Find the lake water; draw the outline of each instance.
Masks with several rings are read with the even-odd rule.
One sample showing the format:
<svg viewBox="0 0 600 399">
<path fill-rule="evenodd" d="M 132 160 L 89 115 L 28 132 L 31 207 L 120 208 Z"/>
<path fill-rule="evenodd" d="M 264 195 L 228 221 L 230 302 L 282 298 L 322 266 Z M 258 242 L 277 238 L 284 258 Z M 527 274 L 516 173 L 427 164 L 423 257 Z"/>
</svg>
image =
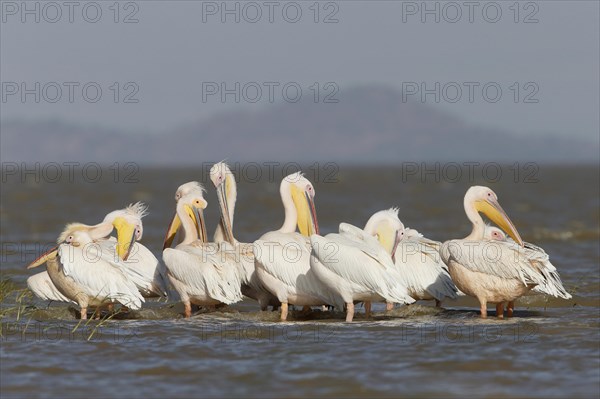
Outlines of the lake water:
<svg viewBox="0 0 600 399">
<path fill-rule="evenodd" d="M 34 273 L 24 267 L 52 243 L 67 222 L 97 223 L 110 211 L 139 200 L 148 203 L 151 212 L 144 220 L 144 236 L 142 242 L 160 258 L 163 238 L 174 209 L 174 192 L 180 184 L 190 180 L 207 181 L 205 168 L 157 169 L 118 164 L 98 175 L 92 166 L 83 174 L 78 168 L 70 177 L 68 167 L 59 165 L 60 176 L 48 167 L 30 172 L 3 170 L 0 213 L 2 290 L 1 397 L 232 397 L 298 397 L 312 395 L 322 397 L 430 397 L 597 397 L 600 393 L 600 286 L 599 265 L 600 215 L 598 167 L 511 165 L 456 169 L 453 165 L 411 165 L 362 168 L 317 163 L 303 169 L 315 186 L 317 211 L 322 234 L 334 231 L 341 220 L 362 226 L 374 211 L 399 205 L 402 222 L 439 241 L 466 236 L 471 228 L 462 207 L 462 198 L 469 185 L 482 184 L 492 187 L 524 239 L 546 249 L 573 298 L 568 300 L 531 296 L 517 301 L 516 318 L 480 320 L 476 301 L 467 297 L 445 303 L 445 309 L 436 309 L 429 303 L 420 303 L 385 313 L 382 305 L 374 304 L 375 316 L 366 321 L 361 307 L 354 323 L 346 324 L 343 314 L 315 311 L 307 316 L 293 311 L 288 323 L 279 322 L 277 312 L 261 312 L 251 299 L 212 313 L 201 313 L 183 320 L 181 303 L 149 300 L 143 309 L 122 319 L 80 324 L 67 304 L 47 304 L 33 298 L 24 290 L 26 277 Z M 234 168 L 239 184 L 234 232 L 241 242 L 251 242 L 265 232 L 279 228 L 284 218 L 277 187 L 283 173 L 280 168 L 257 170 L 254 165 L 241 164 Z M 212 229 L 217 219 L 217 202 L 213 187 L 207 184 L 207 226 Z"/>
</svg>

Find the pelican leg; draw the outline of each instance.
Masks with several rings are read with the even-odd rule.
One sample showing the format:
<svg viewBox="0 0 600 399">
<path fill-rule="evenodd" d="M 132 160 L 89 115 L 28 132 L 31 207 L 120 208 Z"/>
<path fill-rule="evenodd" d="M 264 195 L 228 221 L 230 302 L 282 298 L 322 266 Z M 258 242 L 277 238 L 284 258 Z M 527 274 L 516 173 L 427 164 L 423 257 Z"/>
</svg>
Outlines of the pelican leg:
<svg viewBox="0 0 600 399">
<path fill-rule="evenodd" d="M 115 312 L 114 311 L 114 305 L 113 303 L 109 303 L 107 306 L 107 310 L 111 313 Z"/>
<path fill-rule="evenodd" d="M 185 309 L 184 310 L 184 314 L 185 318 L 190 318 L 191 316 L 192 311 L 191 308 L 191 304 L 188 300 L 188 302 L 185 302 L 184 305 Z"/>
<path fill-rule="evenodd" d="M 509 301 L 507 307 L 507 317 L 513 317 L 514 307 L 514 301 Z"/>
<path fill-rule="evenodd" d="M 390 311 L 394 309 L 394 303 L 390 302 L 387 302 L 386 305 L 386 311 Z"/>
<path fill-rule="evenodd" d="M 504 303 L 502 302 L 496 304 L 496 312 L 497 318 L 503 319 L 504 317 Z"/>
<path fill-rule="evenodd" d="M 370 301 L 366 301 L 365 303 L 364 301 L 365 312 L 365 316 L 368 318 L 372 317 L 371 316 L 371 303 Z"/>
<path fill-rule="evenodd" d="M 87 307 L 81 307 L 80 312 L 80 319 L 85 320 L 87 320 Z"/>
<path fill-rule="evenodd" d="M 281 315 L 280 320 L 282 321 L 286 321 L 288 314 L 288 303 L 286 302 L 282 302 L 281 305 Z"/>
<path fill-rule="evenodd" d="M 346 322 L 352 322 L 354 314 L 354 303 L 352 302 L 348 302 L 350 303 L 346 303 L 347 314 L 346 317 Z"/>
<path fill-rule="evenodd" d="M 486 300 L 480 300 L 480 304 L 481 318 L 487 318 L 487 305 L 485 301 Z"/>
</svg>

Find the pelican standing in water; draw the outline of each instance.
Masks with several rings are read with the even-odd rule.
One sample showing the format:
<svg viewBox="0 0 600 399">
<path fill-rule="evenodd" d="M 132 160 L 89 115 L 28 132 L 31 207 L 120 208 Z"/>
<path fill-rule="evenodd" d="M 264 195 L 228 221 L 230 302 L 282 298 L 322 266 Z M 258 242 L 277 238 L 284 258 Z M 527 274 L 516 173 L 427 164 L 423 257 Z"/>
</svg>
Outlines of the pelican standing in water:
<svg viewBox="0 0 600 399">
<path fill-rule="evenodd" d="M 175 196 L 177 202 L 175 214 L 165 237 L 163 257 L 167 270 L 168 277 L 184 304 L 186 318 L 191 317 L 191 304 L 203 306 L 212 306 L 223 303 L 231 304 L 242 300 L 242 295 L 240 290 L 241 278 L 237 267 L 226 261 L 226 257 L 220 252 L 220 245 L 206 242 L 206 231 L 203 213 L 207 203 L 203 196 L 203 187 L 197 182 L 189 182 L 179 187 Z M 169 248 L 180 226 L 183 227 L 184 235 L 182 242 L 174 248 Z"/>
<path fill-rule="evenodd" d="M 400 242 L 395 252 L 395 268 L 402 275 L 411 297 L 416 300 L 435 300 L 436 306 L 440 307 L 443 300 L 447 298 L 453 299 L 457 297 L 457 289 L 448 272 L 447 267 L 441 259 L 439 253 L 441 243 L 426 238 L 414 229 L 406 228 L 404 239 Z"/>
<path fill-rule="evenodd" d="M 464 209 L 473 226 L 471 234 L 464 239 L 447 240 L 440 249 L 440 255 L 448 266 L 450 274 L 457 287 L 467 295 L 477 298 L 480 304 L 482 318 L 487 317 L 487 302 L 496 304 L 497 317 L 503 318 L 504 302 L 510 303 L 526 294 L 536 286 L 540 286 L 551 295 L 564 298 L 568 296 L 554 270 L 549 269 L 545 262 L 530 258 L 522 240 L 515 227 L 498 202 L 497 196 L 489 187 L 473 186 L 466 193 L 464 199 Z M 485 240 L 485 224 L 479 212 L 483 213 L 511 237 L 515 241 L 509 242 Z"/>
<path fill-rule="evenodd" d="M 554 265 L 552 265 L 546 252 L 541 248 L 525 241 L 523 250 L 527 258 L 534 262 L 539 262 L 543 263 L 548 272 L 553 277 L 549 280 L 559 283 L 550 286 L 541 284 L 534 287 L 531 291 L 536 293 L 553 295 L 552 291 L 558 287 L 559 292 L 559 296 L 565 299 L 569 299 L 573 297 L 563 288 L 561 280 L 557 270 Z M 514 241 L 506 236 L 502 230 L 493 226 L 486 225 L 485 229 L 484 238 L 488 240 L 491 240 L 514 243 Z M 514 310 L 514 302 L 508 302 L 507 307 L 507 313 L 508 317 L 512 317 Z"/>
<path fill-rule="evenodd" d="M 316 276 L 310 266 L 310 256 L 311 248 L 309 236 L 319 233 L 318 225 L 314 203 L 315 191 L 313 185 L 298 172 L 285 177 L 282 181 L 280 187 L 280 194 L 284 206 L 285 218 L 282 227 L 278 230 L 266 233 L 254 242 L 254 251 L 256 272 L 263 286 L 276 296 L 281 303 L 281 320 L 285 321 L 287 317 L 289 304 L 304 306 L 318 306 L 332 303 L 329 290 Z M 296 225 L 300 232 L 296 233 Z"/>
<path fill-rule="evenodd" d="M 110 263 L 119 263 L 118 267 L 124 268 L 126 273 L 136 285 L 144 298 L 151 298 L 161 296 L 166 296 L 167 287 L 166 272 L 164 267 L 152 253 L 143 245 L 138 242 L 142 237 L 143 231 L 142 218 L 147 214 L 147 207 L 140 202 L 130 205 L 124 209 L 114 211 L 109 213 L 102 222 L 96 225 L 89 225 L 77 223 L 69 225 L 59 239 L 59 243 L 65 242 L 70 230 L 85 230 L 91 239 L 98 248 L 103 259 Z M 56 294 L 56 288 L 48 285 L 52 283 L 45 271 L 28 279 L 28 286 L 39 298 L 46 300 L 61 301 Z M 116 252 L 118 241 L 113 237 L 109 237 L 114 227 L 113 223 L 121 224 L 121 219 L 134 228 L 131 239 L 128 243 L 129 248 L 123 261 Z"/>
<path fill-rule="evenodd" d="M 69 224 L 58 239 L 59 245 L 37 259 L 27 268 L 33 268 L 46 263 L 48 275 L 54 288 L 69 302 L 74 302 L 78 304 L 81 310 L 81 319 L 87 319 L 87 307 L 96 307 L 98 314 L 101 307 L 118 302 L 132 309 L 140 309 L 144 300 L 137 287 L 129 276 L 129 272 L 122 267 L 122 263 L 108 261 L 106 253 L 95 242 L 86 225 L 78 224 Z M 130 249 L 135 226 L 130 224 L 123 217 L 117 217 L 114 222 L 118 232 L 116 252 L 121 259 L 126 260 Z M 34 277 L 29 285 L 39 282 L 49 284 L 42 272 L 40 277 Z M 61 299 L 61 296 L 52 295 L 45 299 Z M 31 290 L 35 293 L 40 292 L 39 286 Z"/>
<path fill-rule="evenodd" d="M 371 301 L 384 301 L 402 303 L 413 303 L 414 299 L 410 297 L 402 278 L 394 266 L 393 257 L 397 247 L 404 234 L 404 227 L 398 218 L 396 208 L 375 213 L 369 220 L 364 231 L 347 223 L 340 223 L 339 234 L 329 234 L 324 237 L 311 235 L 311 268 L 328 289 L 335 294 L 335 305 L 341 309 L 346 305 L 346 322 L 352 322 L 354 314 L 354 301 L 365 301 L 366 317 L 370 317 Z"/>
<path fill-rule="evenodd" d="M 235 238 L 233 234 L 233 226 L 235 206 L 237 198 L 237 190 L 235 178 L 228 165 L 224 162 L 220 162 L 212 166 L 210 173 L 210 178 L 216 189 L 221 215 L 221 219 L 215 231 L 214 240 L 216 243 L 227 242 L 231 247 L 224 246 L 223 250 L 231 252 L 231 261 L 235 263 L 240 270 L 242 278 L 241 292 L 248 297 L 257 300 L 260 306 L 261 310 L 266 310 L 268 306 L 278 307 L 280 304 L 276 297 L 263 287 L 255 271 L 253 245 L 248 243 L 239 243 Z"/>
</svg>

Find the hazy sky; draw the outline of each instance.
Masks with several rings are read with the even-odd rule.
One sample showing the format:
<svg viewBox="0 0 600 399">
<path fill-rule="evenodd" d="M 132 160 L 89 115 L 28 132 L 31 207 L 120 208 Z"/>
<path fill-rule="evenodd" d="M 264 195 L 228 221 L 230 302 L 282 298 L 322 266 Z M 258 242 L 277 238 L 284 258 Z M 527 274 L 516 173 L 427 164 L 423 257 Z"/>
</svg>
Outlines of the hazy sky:
<svg viewBox="0 0 600 399">
<path fill-rule="evenodd" d="M 1 119 L 59 117 L 67 121 L 140 131 L 158 131 L 189 123 L 217 112 L 243 107 L 254 109 L 268 105 L 270 83 L 274 101 L 284 101 L 283 86 L 288 82 L 288 100 L 299 86 L 303 96 L 315 97 L 318 82 L 318 102 L 328 94 L 343 101 L 344 89 L 359 85 L 377 83 L 413 91 L 407 98 L 441 107 L 473 124 L 501 128 L 522 134 L 555 133 L 597 139 L 599 132 L 599 1 L 544 1 L 520 2 L 516 8 L 513 1 L 483 2 L 427 2 L 427 7 L 438 12 L 423 14 L 423 2 L 377 1 L 289 2 L 226 2 L 228 8 L 240 12 L 224 15 L 221 2 L 151 1 L 121 2 L 117 8 L 112 0 L 93 2 L 25 2 L 33 14 L 27 14 L 22 2 L 1 1 Z M 223 104 L 219 93 L 211 95 L 206 91 L 224 84 L 235 91 L 235 83 L 240 81 L 240 101 L 237 105 L 233 93 L 226 96 Z M 259 102 L 249 103 L 258 96 L 257 85 L 262 91 Z M 432 90 L 422 99 L 422 89 Z M 23 99 L 23 89 L 31 90 Z"/>
</svg>

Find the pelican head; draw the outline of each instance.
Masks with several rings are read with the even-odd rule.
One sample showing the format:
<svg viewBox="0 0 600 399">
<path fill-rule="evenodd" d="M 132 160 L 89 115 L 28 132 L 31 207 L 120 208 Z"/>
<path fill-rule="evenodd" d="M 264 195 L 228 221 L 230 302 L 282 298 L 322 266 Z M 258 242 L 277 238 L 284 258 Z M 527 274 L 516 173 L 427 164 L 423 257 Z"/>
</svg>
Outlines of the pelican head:
<svg viewBox="0 0 600 399">
<path fill-rule="evenodd" d="M 493 226 L 486 225 L 485 229 L 484 238 L 488 240 L 502 241 L 506 241 L 506 236 L 502 230 Z"/>
<path fill-rule="evenodd" d="M 202 185 L 196 181 L 192 181 L 183 184 L 179 186 L 175 194 L 175 201 L 177 202 L 182 197 L 192 192 L 200 190 L 200 191 L 204 192 L 204 189 Z"/>
<path fill-rule="evenodd" d="M 127 260 L 131 250 L 132 243 L 140 239 L 143 234 L 143 228 L 141 219 L 147 214 L 147 208 L 143 203 L 139 202 L 122 209 L 114 211 L 107 214 L 102 222 L 96 225 L 88 225 L 80 223 L 73 223 L 67 224 L 59 236 L 57 240 L 58 245 L 42 255 L 30 264 L 27 268 L 33 268 L 39 266 L 52 258 L 56 257 L 59 245 L 65 243 L 70 244 L 74 243 L 74 246 L 84 245 L 97 239 L 107 237 L 112 231 L 114 227 L 117 231 L 117 254 L 123 260 Z"/>
<path fill-rule="evenodd" d="M 133 242 L 141 239 L 143 235 L 143 230 L 142 219 L 147 213 L 147 206 L 140 202 L 128 206 L 124 209 L 114 211 L 109 213 L 104 219 L 101 225 L 112 226 L 117 230 L 117 255 L 123 260 L 127 260 L 130 253 Z"/>
<path fill-rule="evenodd" d="M 319 234 L 319 229 L 314 202 L 315 190 L 311 182 L 303 176 L 300 172 L 296 172 L 287 176 L 283 179 L 280 188 L 282 199 L 291 196 L 297 215 L 297 225 L 301 234 L 307 237 L 314 234 Z"/>
<path fill-rule="evenodd" d="M 496 194 L 489 188 L 484 186 L 472 186 L 467 191 L 465 195 L 464 202 L 465 209 L 469 214 L 469 209 L 473 208 L 473 209 L 484 214 L 523 247 L 524 244 L 515 226 L 500 205 Z"/>
<path fill-rule="evenodd" d="M 399 243 L 405 236 L 405 229 L 403 224 L 398 217 L 398 208 L 392 208 L 390 209 L 377 212 L 370 217 L 365 226 L 364 231 L 371 235 L 376 236 L 379 242 L 392 257 L 395 262 L 395 255 L 396 249 Z"/>
<path fill-rule="evenodd" d="M 197 182 L 189 182 L 179 187 L 176 193 L 177 205 L 177 209 L 167 231 L 164 242 L 163 249 L 170 247 L 177 232 L 181 226 L 182 222 L 178 212 L 187 215 L 194 225 L 197 236 L 201 241 L 206 242 L 207 236 L 203 214 L 203 210 L 207 207 L 207 202 L 203 196 L 204 188 Z"/>
<path fill-rule="evenodd" d="M 232 227 L 232 221 L 230 211 L 230 202 L 234 207 L 237 193 L 235 178 L 228 165 L 224 162 L 219 162 L 210 168 L 210 178 L 216 189 L 220 208 L 221 217 L 225 238 L 229 243 L 234 244 L 234 239 Z"/>
</svg>

